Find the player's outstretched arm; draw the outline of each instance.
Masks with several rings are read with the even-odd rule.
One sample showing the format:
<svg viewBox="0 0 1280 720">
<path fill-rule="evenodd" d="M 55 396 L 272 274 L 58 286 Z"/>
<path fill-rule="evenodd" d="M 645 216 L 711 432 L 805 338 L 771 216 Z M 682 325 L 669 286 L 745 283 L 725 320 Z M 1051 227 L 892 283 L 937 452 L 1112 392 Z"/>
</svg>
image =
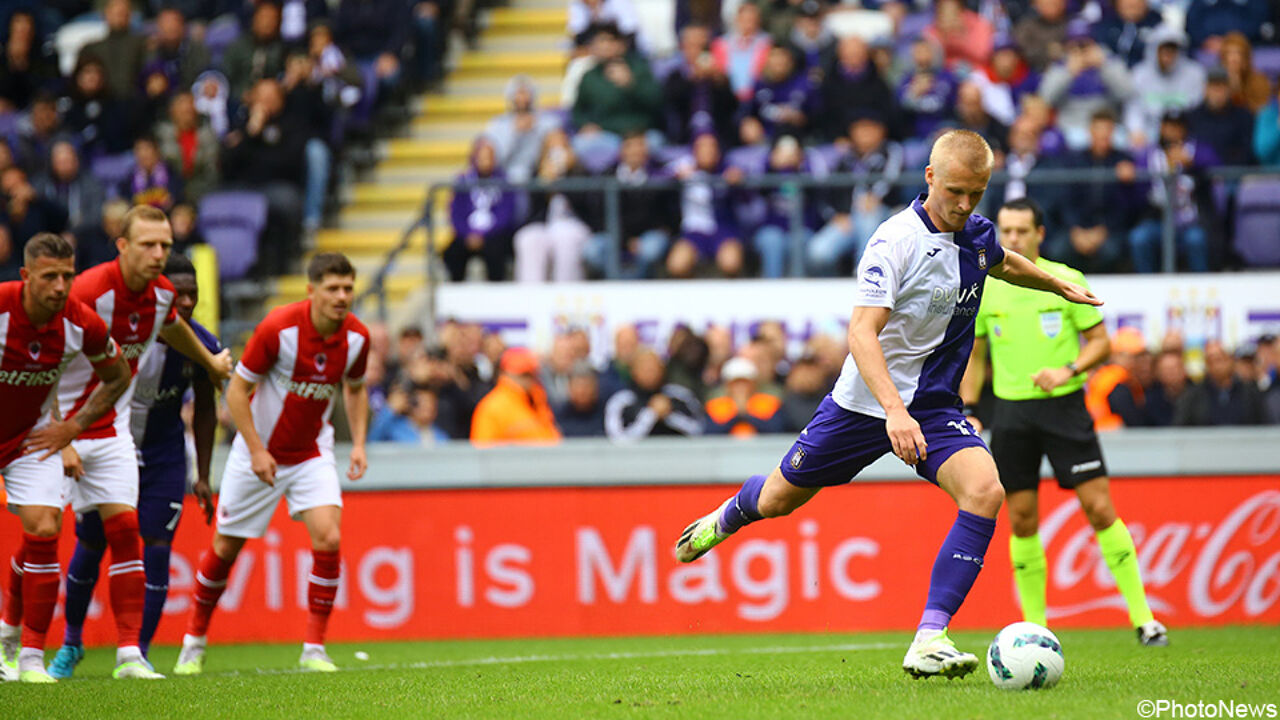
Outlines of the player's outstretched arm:
<svg viewBox="0 0 1280 720">
<path fill-rule="evenodd" d="M 217 385 L 224 382 L 230 377 L 234 367 L 230 351 L 225 349 L 216 355 L 211 354 L 185 321 L 180 316 L 177 321 L 163 328 L 160 334 L 167 344 L 185 356 L 195 361 L 207 370 Z"/>
<path fill-rule="evenodd" d="M 367 468 L 367 460 L 365 447 L 367 435 L 369 412 L 369 403 L 367 386 L 362 382 L 354 386 L 349 382 L 343 384 L 344 406 L 352 436 L 351 462 L 348 472 L 348 478 L 353 481 L 359 480 L 364 474 Z"/>
<path fill-rule="evenodd" d="M 277 467 L 275 461 L 265 446 L 254 425 L 251 404 L 251 398 L 255 385 L 238 374 L 234 374 L 231 378 L 226 395 L 228 409 L 238 432 L 250 453 L 251 469 L 260 480 L 269 486 L 273 486 Z"/>
<path fill-rule="evenodd" d="M 101 383 L 91 393 L 83 406 L 69 419 L 54 422 L 31 433 L 24 443 L 25 452 L 42 452 L 41 461 L 69 446 L 71 441 L 113 407 L 129 386 L 132 376 L 129 366 L 122 353 L 117 353 L 113 361 L 93 368 Z"/>
<path fill-rule="evenodd" d="M 859 373 L 878 402 L 886 411 L 886 430 L 896 455 L 910 466 L 926 458 L 926 442 L 918 423 L 907 411 L 899 393 L 889 374 L 886 361 L 878 337 L 888 321 L 891 310 L 885 307 L 859 306 L 854 309 L 848 332 L 848 341 L 851 354 L 858 368 Z"/>
<path fill-rule="evenodd" d="M 209 474 L 211 459 L 217 424 L 216 396 L 213 383 L 207 375 L 196 372 L 193 378 L 194 409 L 192 423 L 195 445 L 197 477 L 193 492 L 205 516 L 206 524 L 210 524 L 213 518 L 214 508 L 209 481 Z"/>
<path fill-rule="evenodd" d="M 1012 284 L 1057 294 L 1071 302 L 1099 306 L 1104 303 L 1089 290 L 1079 285 L 1052 276 L 1015 251 L 1005 249 L 1005 255 L 1002 261 L 989 270 L 991 275 Z"/>
</svg>

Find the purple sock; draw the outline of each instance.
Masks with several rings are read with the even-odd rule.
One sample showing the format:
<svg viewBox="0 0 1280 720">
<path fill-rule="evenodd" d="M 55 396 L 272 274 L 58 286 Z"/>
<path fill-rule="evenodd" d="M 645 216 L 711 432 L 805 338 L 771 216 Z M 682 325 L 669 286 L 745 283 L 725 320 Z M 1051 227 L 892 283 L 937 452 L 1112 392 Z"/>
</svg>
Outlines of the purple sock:
<svg viewBox="0 0 1280 720">
<path fill-rule="evenodd" d="M 146 545 L 144 551 L 145 585 L 145 596 L 139 646 L 145 657 L 148 653 L 150 644 L 162 615 L 167 598 L 170 569 L 170 545 Z"/>
<path fill-rule="evenodd" d="M 766 477 L 761 475 L 752 475 L 743 485 L 733 500 L 727 505 L 718 521 L 719 529 L 725 533 L 733 533 L 750 523 L 762 519 L 757 505 Z"/>
<path fill-rule="evenodd" d="M 953 614 L 958 611 L 982 568 L 984 556 L 995 529 L 995 520 L 983 517 L 961 510 L 941 547 L 932 570 L 926 608 L 920 620 L 919 629 L 942 629 L 947 627 Z"/>
<path fill-rule="evenodd" d="M 78 646 L 82 645 L 81 633 L 98 577 L 104 549 L 94 549 L 78 541 L 67 570 L 66 595 L 64 608 L 66 620 L 63 644 Z"/>
</svg>

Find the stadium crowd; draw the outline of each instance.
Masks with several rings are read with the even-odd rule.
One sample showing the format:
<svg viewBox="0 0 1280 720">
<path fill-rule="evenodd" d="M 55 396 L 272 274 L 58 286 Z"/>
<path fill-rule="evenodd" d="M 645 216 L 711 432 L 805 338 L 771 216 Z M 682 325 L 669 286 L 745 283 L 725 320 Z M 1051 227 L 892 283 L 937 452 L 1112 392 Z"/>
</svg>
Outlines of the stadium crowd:
<svg viewBox="0 0 1280 720">
<path fill-rule="evenodd" d="M 617 241 L 625 277 L 834 275 L 848 272 L 876 226 L 914 195 L 934 135 L 957 126 L 980 132 L 997 151 L 997 168 L 1010 176 L 987 192 L 988 208 L 1030 193 L 1049 213 L 1045 255 L 1088 272 L 1156 272 L 1161 266 L 1161 221 L 1172 212 L 1181 270 L 1202 271 L 1241 267 L 1231 242 L 1236 183 L 1210 177 L 1216 166 L 1280 165 L 1280 127 L 1275 82 L 1280 67 L 1275 4 L 1262 0 L 1030 0 L 874 1 L 833 5 L 824 0 L 747 0 L 723 23 L 720 0 L 676 1 L 677 52 L 667 57 L 651 53 L 631 0 L 571 0 L 569 32 L 573 39 L 559 109 L 543 109 L 529 77 L 512 77 L 506 95 L 509 108 L 480 134 L 451 201 L 454 241 L 443 254 L 452 278 L 463 279 L 469 258 L 482 255 L 489 280 L 505 279 L 510 262 L 519 281 L 571 280 L 603 275 L 607 244 Z M 464 184 L 482 177 L 519 182 L 593 176 L 616 178 L 622 188 L 618 241 L 607 234 L 601 194 L 589 192 L 503 192 Z M 745 190 L 743 178 L 764 174 L 852 174 L 854 181 L 822 191 Z M 1111 179 L 1068 184 L 1035 183 L 1036 169 L 1093 168 Z M 802 202 L 803 267 L 790 267 L 790 220 L 795 202 Z M 1137 179 L 1141 170 L 1175 175 L 1172 208 L 1161 185 Z M 684 180 L 679 190 L 661 192 L 641 187 L 658 177 Z M 850 23 L 837 17 L 854 8 L 859 15 Z"/>
<path fill-rule="evenodd" d="M 633 326 L 621 326 L 614 334 L 611 353 L 600 354 L 586 329 L 572 328 L 555 337 L 545 358 L 523 348 L 508 349 L 499 336 L 473 324 L 450 322 L 441 325 L 438 344 L 426 346 L 421 329 L 407 326 L 393 340 L 384 324 L 372 324 L 368 375 L 373 413 L 369 441 L 431 444 L 451 439 L 486 444 L 555 442 L 564 437 L 608 437 L 618 443 L 656 435 L 796 433 L 803 428 L 839 373 L 848 351 L 840 337 L 816 335 L 803 344 L 793 343 L 779 323 L 762 322 L 748 341 L 737 347 L 729 330 L 713 325 L 700 334 L 687 327 L 676 328 L 665 348 L 645 347 Z M 1280 424 L 1280 340 L 1270 334 L 1230 351 L 1214 339 L 1199 347 L 1188 347 L 1179 333 L 1171 333 L 1154 346 L 1130 327 L 1113 334 L 1111 361 L 1092 373 L 1085 394 L 1097 428 Z M 992 397 L 988 386 L 979 415 L 989 415 Z"/>
<path fill-rule="evenodd" d="M 5 3 L 0 20 L 0 280 L 16 279 L 25 241 L 40 231 L 63 233 L 76 241 L 79 268 L 114 258 L 119 221 L 132 203 L 152 204 L 171 213 L 178 249 L 200 241 L 198 210 L 202 199 L 214 190 L 243 189 L 265 194 L 269 214 L 260 241 L 259 274 L 281 273 L 299 260 L 304 240 L 323 222 L 337 165 L 345 150 L 369 146 L 380 113 L 405 99 L 404 88 L 420 87 L 440 79 L 444 39 L 454 26 L 473 33 L 474 2 L 468 0 L 198 0 L 18 2 Z"/>
</svg>

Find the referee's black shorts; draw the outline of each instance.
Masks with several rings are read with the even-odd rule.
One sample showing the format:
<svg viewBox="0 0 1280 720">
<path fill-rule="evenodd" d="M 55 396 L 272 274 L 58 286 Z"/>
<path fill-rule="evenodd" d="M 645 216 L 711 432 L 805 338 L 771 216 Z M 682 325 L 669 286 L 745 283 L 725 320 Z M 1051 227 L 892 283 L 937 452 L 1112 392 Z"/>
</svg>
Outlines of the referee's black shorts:
<svg viewBox="0 0 1280 720">
<path fill-rule="evenodd" d="M 1060 488 L 1071 489 L 1088 480 L 1108 475 L 1094 427 L 1093 420 L 1085 405 L 1083 390 L 1059 397 L 1016 401 L 997 399 L 993 414 L 990 449 L 997 466 L 1001 482 L 1007 492 L 1037 489 L 1039 484 L 1041 460 L 1047 454 Z"/>
</svg>

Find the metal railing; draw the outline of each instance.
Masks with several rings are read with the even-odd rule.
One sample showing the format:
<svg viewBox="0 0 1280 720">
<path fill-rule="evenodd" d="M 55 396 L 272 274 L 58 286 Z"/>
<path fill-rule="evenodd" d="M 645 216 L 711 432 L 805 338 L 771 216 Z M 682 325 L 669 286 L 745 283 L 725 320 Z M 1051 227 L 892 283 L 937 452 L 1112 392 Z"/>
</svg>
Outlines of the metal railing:
<svg viewBox="0 0 1280 720">
<path fill-rule="evenodd" d="M 481 187 L 495 187 L 522 193 L 551 192 L 586 193 L 597 192 L 603 195 L 604 233 L 613 239 L 606 246 L 604 273 L 606 279 L 617 279 L 621 273 L 621 193 L 678 190 L 686 181 L 671 179 L 653 180 L 639 186 L 623 184 L 611 175 L 600 176 L 567 178 L 549 183 L 537 180 L 516 184 L 501 180 L 478 180 L 430 184 L 420 215 L 402 232 L 399 242 L 390 251 L 369 285 L 356 299 L 356 309 L 371 301 L 376 302 L 376 316 L 384 322 L 387 318 L 386 283 L 393 271 L 397 260 L 409 247 L 414 233 L 421 229 L 426 231 L 425 286 L 430 288 L 426 310 L 428 318 L 434 317 L 434 268 L 439 259 L 435 252 L 437 235 L 436 212 L 440 196 L 450 192 L 464 192 Z M 896 188 L 924 188 L 923 172 L 912 170 L 895 177 L 873 174 L 834 173 L 817 175 L 751 175 L 732 185 L 720 177 L 700 178 L 693 182 L 751 190 L 782 190 L 798 197 L 808 190 L 837 189 L 867 186 L 883 180 Z M 1029 188 L 1044 185 L 1063 185 L 1118 182 L 1114 168 L 1048 168 L 1034 170 L 1024 177 L 1012 177 L 1005 171 L 992 173 L 991 186 L 1019 180 Z M 790 273 L 794 276 L 803 276 L 806 208 L 802 202 L 790 203 Z M 1161 214 L 1162 230 L 1162 271 L 1176 272 L 1177 252 L 1177 227 L 1175 213 L 1164 210 Z M 1246 176 L 1280 175 L 1280 167 L 1225 166 L 1203 170 L 1204 177 L 1216 182 L 1234 182 Z M 1178 173 L 1154 173 L 1139 169 L 1135 175 L 1133 183 L 1158 183 L 1165 196 L 1164 208 L 1175 207 Z M 984 205 L 989 208 L 999 201 L 984 197 Z"/>
</svg>

